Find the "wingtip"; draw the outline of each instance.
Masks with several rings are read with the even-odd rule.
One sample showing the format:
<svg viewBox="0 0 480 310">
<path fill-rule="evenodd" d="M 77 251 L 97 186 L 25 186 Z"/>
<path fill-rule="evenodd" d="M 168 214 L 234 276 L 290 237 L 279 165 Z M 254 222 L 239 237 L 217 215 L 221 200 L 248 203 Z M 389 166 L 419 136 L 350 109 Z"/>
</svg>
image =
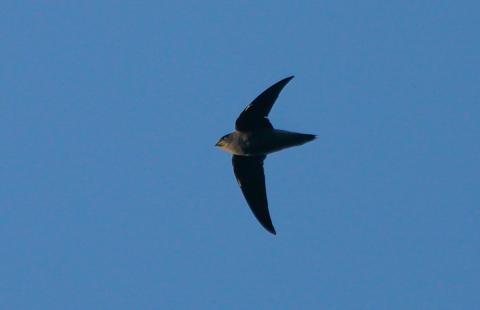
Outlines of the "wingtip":
<svg viewBox="0 0 480 310">
<path fill-rule="evenodd" d="M 271 87 L 277 86 L 278 85 L 282 85 L 281 88 L 282 88 L 287 84 L 291 81 L 290 80 L 294 78 L 294 75 L 290 75 L 292 76 L 289 76 L 285 78 L 284 78 L 273 85 Z"/>
<path fill-rule="evenodd" d="M 259 221 L 263 228 L 269 232 L 270 233 L 274 235 L 276 235 L 276 231 L 269 217 L 267 221 L 263 220 L 259 220 Z"/>
<path fill-rule="evenodd" d="M 274 227 L 273 226 L 273 225 L 268 227 L 266 226 L 263 227 L 269 232 L 274 235 L 276 235 L 276 232 Z"/>
</svg>

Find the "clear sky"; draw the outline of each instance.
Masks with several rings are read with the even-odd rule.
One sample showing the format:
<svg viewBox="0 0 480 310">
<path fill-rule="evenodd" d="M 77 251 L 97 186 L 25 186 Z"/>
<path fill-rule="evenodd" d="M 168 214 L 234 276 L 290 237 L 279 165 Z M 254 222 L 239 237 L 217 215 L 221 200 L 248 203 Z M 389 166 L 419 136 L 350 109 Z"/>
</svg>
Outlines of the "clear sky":
<svg viewBox="0 0 480 310">
<path fill-rule="evenodd" d="M 0 21 L 0 309 L 477 309 L 480 302 L 480 53 L 478 1 L 365 1 L 350 1 L 6 1 L 1 4 Z M 213 146 L 219 137 L 231 131 L 238 113 L 265 88 L 288 75 L 296 75 L 281 94 L 269 117 L 276 128 L 318 134 L 317 141 L 268 156 L 265 165 L 270 211 L 278 236 L 267 233 L 252 216 L 232 174 L 231 157 Z"/>
</svg>

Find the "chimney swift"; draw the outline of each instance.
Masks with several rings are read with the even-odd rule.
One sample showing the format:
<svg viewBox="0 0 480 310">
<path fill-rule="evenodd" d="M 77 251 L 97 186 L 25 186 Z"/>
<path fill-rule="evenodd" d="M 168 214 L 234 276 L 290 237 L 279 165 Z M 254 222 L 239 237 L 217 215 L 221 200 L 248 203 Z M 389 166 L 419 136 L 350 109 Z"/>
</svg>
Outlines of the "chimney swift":
<svg viewBox="0 0 480 310">
<path fill-rule="evenodd" d="M 274 84 L 259 95 L 241 113 L 235 123 L 235 131 L 221 137 L 215 145 L 228 152 L 233 154 L 232 161 L 235 177 L 252 212 L 263 227 L 272 234 L 276 233 L 269 214 L 265 183 L 263 164 L 267 154 L 291 147 L 301 145 L 315 139 L 316 135 L 291 132 L 274 128 L 267 117 L 280 92 L 294 76 L 290 76 Z"/>
</svg>

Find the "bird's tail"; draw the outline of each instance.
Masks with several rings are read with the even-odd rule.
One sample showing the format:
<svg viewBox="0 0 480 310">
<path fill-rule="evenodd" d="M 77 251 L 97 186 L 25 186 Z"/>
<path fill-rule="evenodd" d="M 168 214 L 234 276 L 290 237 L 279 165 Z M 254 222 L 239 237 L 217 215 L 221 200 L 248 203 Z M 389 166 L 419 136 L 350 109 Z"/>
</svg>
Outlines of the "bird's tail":
<svg viewBox="0 0 480 310">
<path fill-rule="evenodd" d="M 281 137 L 285 139 L 286 144 L 293 146 L 301 145 L 311 141 L 315 139 L 317 135 L 292 132 L 286 132 L 288 133 L 282 136 L 284 137 Z"/>
<path fill-rule="evenodd" d="M 287 148 L 301 145 L 311 141 L 315 139 L 317 135 L 310 134 L 306 134 L 281 130 L 275 130 L 275 134 L 274 138 L 270 142 L 268 147 L 269 151 L 265 153 L 275 152 Z"/>
<path fill-rule="evenodd" d="M 297 133 L 298 136 L 297 137 L 298 141 L 302 141 L 301 144 L 303 144 L 311 141 L 315 139 L 316 139 L 317 136 L 312 134 L 309 134 Z"/>
</svg>

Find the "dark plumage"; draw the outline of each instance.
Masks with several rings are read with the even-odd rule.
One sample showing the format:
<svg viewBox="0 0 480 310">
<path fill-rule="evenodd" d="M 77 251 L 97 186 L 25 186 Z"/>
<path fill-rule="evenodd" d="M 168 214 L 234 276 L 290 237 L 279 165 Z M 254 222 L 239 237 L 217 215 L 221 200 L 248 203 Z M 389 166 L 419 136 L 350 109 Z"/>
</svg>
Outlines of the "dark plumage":
<svg viewBox="0 0 480 310">
<path fill-rule="evenodd" d="M 284 87 L 294 76 L 291 76 L 276 83 L 263 92 L 249 104 L 239 116 L 236 121 L 235 126 L 236 131 L 222 137 L 215 145 L 233 154 L 232 161 L 234 173 L 238 183 L 247 202 L 254 215 L 264 228 L 273 234 L 277 234 L 270 217 L 266 192 L 263 164 L 267 154 L 278 151 L 285 148 L 300 145 L 313 140 L 317 136 L 309 134 L 298 133 L 275 129 L 267 117 L 280 92 Z"/>
</svg>

